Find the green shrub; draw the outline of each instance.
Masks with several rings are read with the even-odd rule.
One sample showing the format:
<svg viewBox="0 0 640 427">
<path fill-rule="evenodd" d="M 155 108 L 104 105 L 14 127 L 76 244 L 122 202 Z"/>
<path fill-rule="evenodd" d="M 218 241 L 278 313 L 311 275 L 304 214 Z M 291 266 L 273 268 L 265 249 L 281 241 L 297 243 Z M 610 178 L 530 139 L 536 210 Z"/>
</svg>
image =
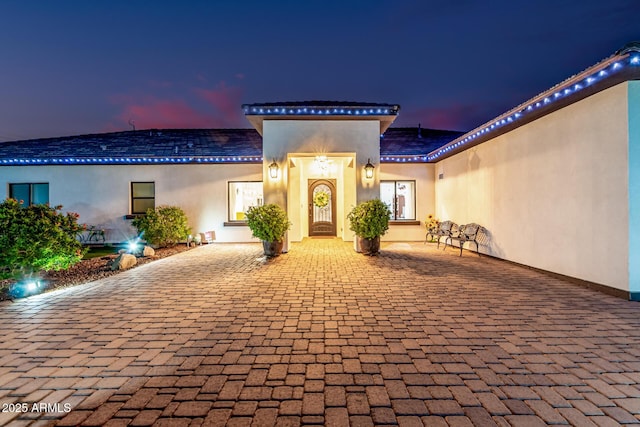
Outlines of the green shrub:
<svg viewBox="0 0 640 427">
<path fill-rule="evenodd" d="M 61 213 L 62 206 L 34 205 L 22 208 L 17 200 L 7 199 L 0 204 L 0 278 L 14 277 L 42 270 L 46 271 L 65 269 L 80 261 L 85 251 L 75 237 L 84 229 L 77 221 L 79 216 L 75 213 Z"/>
<path fill-rule="evenodd" d="M 283 240 L 286 232 L 290 228 L 291 224 L 288 219 L 287 214 L 279 205 L 272 204 L 250 207 L 246 214 L 247 223 L 252 232 L 254 237 L 267 242 L 279 242 Z"/>
<path fill-rule="evenodd" d="M 359 204 L 351 210 L 348 216 L 350 223 L 350 230 L 354 231 L 357 236 L 368 239 L 372 239 L 376 237 L 384 235 L 388 229 L 391 212 L 389 208 L 385 203 L 378 199 L 373 199 Z"/>
<path fill-rule="evenodd" d="M 149 244 L 161 247 L 173 246 L 181 241 L 186 241 L 190 233 L 190 229 L 188 225 L 188 220 L 184 212 L 181 208 L 173 206 L 160 206 L 153 209 L 148 209 L 145 215 L 135 218 L 132 222 L 132 224 Z"/>
</svg>

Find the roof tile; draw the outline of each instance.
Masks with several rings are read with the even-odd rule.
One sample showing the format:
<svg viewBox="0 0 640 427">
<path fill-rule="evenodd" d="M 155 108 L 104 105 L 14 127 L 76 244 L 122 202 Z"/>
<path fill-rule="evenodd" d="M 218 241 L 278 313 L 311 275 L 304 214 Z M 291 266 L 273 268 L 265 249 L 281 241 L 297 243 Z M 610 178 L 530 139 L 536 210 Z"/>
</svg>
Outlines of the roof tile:
<svg viewBox="0 0 640 427">
<path fill-rule="evenodd" d="M 229 156 L 262 157 L 262 138 L 255 129 L 150 129 L 144 130 L 129 131 L 5 142 L 0 143 L 0 160 L 17 159 L 34 159 L 95 158 L 102 159 L 111 157 L 146 158 L 194 158 Z M 461 132 L 414 128 L 389 128 L 380 140 L 380 156 L 404 156 L 425 155 L 461 135 Z"/>
</svg>

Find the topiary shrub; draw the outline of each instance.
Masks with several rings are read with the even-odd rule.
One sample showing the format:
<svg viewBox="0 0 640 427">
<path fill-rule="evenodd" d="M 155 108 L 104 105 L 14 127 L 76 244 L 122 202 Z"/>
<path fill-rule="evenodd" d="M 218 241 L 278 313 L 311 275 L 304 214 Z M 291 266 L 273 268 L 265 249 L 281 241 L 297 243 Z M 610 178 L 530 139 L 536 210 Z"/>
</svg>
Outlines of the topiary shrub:
<svg viewBox="0 0 640 427">
<path fill-rule="evenodd" d="M 285 234 L 292 224 L 288 221 L 287 213 L 279 205 L 273 204 L 250 207 L 246 213 L 247 224 L 251 231 L 254 237 L 266 242 L 279 242 L 283 241 Z"/>
<path fill-rule="evenodd" d="M 76 237 L 84 228 L 77 222 L 79 215 L 75 213 L 61 213 L 62 206 L 34 205 L 21 208 L 19 202 L 13 199 L 6 199 L 0 206 L 0 278 L 6 278 L 29 274 L 41 270 L 45 271 L 66 269 L 80 261 L 86 251 Z"/>
<path fill-rule="evenodd" d="M 371 239 L 384 235 L 388 229 L 391 212 L 389 208 L 385 203 L 378 199 L 373 199 L 359 204 L 349 212 L 348 217 L 350 224 L 350 230 L 354 231 L 356 235 L 362 238 Z"/>
<path fill-rule="evenodd" d="M 173 206 L 160 206 L 153 209 L 148 209 L 145 215 L 135 218 L 132 222 L 132 224 L 144 238 L 148 243 L 158 247 L 164 247 L 173 246 L 182 241 L 186 241 L 190 233 L 190 229 L 186 215 L 181 208 Z"/>
</svg>

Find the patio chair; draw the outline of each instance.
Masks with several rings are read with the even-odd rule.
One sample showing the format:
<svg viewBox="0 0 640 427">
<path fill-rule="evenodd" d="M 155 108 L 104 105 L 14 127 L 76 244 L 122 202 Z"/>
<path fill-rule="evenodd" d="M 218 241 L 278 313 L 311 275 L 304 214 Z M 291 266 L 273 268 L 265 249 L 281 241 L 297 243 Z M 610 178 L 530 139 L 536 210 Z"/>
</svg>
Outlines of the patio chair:
<svg viewBox="0 0 640 427">
<path fill-rule="evenodd" d="M 452 229 L 458 226 L 454 222 L 450 221 L 444 221 L 439 223 L 437 229 L 428 229 L 425 238 L 425 244 L 429 239 L 429 235 L 432 239 L 437 237 L 437 248 L 439 249 L 440 238 L 444 236 L 447 237 L 451 235 Z"/>
<path fill-rule="evenodd" d="M 462 255 L 463 245 L 467 242 L 471 242 L 475 243 L 476 247 L 476 252 L 478 252 L 478 246 L 477 237 L 479 232 L 482 227 L 475 223 L 471 223 L 466 225 L 462 225 L 458 227 L 457 231 L 454 230 L 445 240 L 445 244 L 444 251 L 448 245 L 453 247 L 453 241 L 458 241 L 460 250 L 460 257 Z"/>
</svg>

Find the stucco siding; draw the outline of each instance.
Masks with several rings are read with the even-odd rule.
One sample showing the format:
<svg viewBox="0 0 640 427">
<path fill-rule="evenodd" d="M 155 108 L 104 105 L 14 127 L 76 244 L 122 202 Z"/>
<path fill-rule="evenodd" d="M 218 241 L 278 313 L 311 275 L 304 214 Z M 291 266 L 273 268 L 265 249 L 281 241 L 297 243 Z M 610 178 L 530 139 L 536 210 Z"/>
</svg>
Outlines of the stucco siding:
<svg viewBox="0 0 640 427">
<path fill-rule="evenodd" d="M 632 81 L 628 83 L 629 145 L 629 249 L 629 289 L 632 299 L 636 300 L 640 300 L 640 81 Z"/>
<path fill-rule="evenodd" d="M 42 166 L 4 167 L 0 169 L 3 199 L 8 196 L 8 184 L 19 182 L 49 182 L 49 199 L 51 205 L 63 205 L 64 210 L 80 213 L 80 222 L 107 228 L 107 239 L 112 242 L 121 242 L 135 235 L 135 229 L 130 226 L 131 222 L 123 217 L 130 213 L 130 183 L 138 181 L 155 181 L 155 205 L 175 205 L 184 209 L 194 233 L 215 230 L 217 242 L 251 241 L 251 233 L 247 227 L 223 227 L 227 217 L 227 181 L 262 181 L 262 169 L 260 164 L 220 164 L 215 165 L 156 165 L 118 166 Z"/>
<path fill-rule="evenodd" d="M 265 173 L 269 164 L 275 160 L 280 163 L 281 170 L 286 174 L 286 165 L 285 161 L 289 153 L 314 153 L 318 155 L 324 154 L 329 156 L 333 153 L 355 153 L 356 157 L 355 163 L 357 196 L 358 202 L 370 199 L 377 196 L 379 179 L 377 175 L 372 182 L 365 181 L 362 176 L 362 170 L 369 158 L 375 165 L 379 165 L 380 149 L 379 121 L 337 120 L 265 120 L 263 126 L 263 153 Z M 268 197 L 273 197 L 274 202 L 286 205 L 286 182 L 279 183 L 265 183 L 265 201 L 269 202 Z"/>
<path fill-rule="evenodd" d="M 416 220 L 420 221 L 420 225 L 411 225 L 391 224 L 389 230 L 386 235 L 381 238 L 385 241 L 417 241 L 424 240 L 426 231 L 424 221 L 429 214 L 435 214 L 435 200 L 434 177 L 435 165 L 422 163 L 410 164 L 383 163 L 380 167 L 380 180 L 406 180 L 415 181 L 416 211 Z"/>
<path fill-rule="evenodd" d="M 293 224 L 288 236 L 288 241 L 296 241 L 308 236 L 308 212 L 307 191 L 308 179 L 322 177 L 314 173 L 311 166 L 316 155 L 325 155 L 336 166 L 336 170 L 324 177 L 336 180 L 337 190 L 337 236 L 350 241 L 354 235 L 348 228 L 347 214 L 352 206 L 361 201 L 379 197 L 380 123 L 375 120 L 264 120 L 263 125 L 263 175 L 268 178 L 268 167 L 274 160 L 279 166 L 279 175 L 278 179 L 264 178 L 265 203 L 276 203 L 287 208 L 291 220 Z M 376 172 L 371 180 L 364 179 L 362 171 L 369 158 L 376 167 Z"/>
<path fill-rule="evenodd" d="M 437 163 L 435 169 L 435 195 L 437 216 L 442 220 L 450 219 L 460 224 L 476 222 L 487 228 L 488 234 L 479 249 L 483 252 L 508 260 L 628 291 L 628 185 L 627 159 L 628 135 L 627 114 L 627 83 L 623 83 L 587 98 L 487 142 Z"/>
</svg>

